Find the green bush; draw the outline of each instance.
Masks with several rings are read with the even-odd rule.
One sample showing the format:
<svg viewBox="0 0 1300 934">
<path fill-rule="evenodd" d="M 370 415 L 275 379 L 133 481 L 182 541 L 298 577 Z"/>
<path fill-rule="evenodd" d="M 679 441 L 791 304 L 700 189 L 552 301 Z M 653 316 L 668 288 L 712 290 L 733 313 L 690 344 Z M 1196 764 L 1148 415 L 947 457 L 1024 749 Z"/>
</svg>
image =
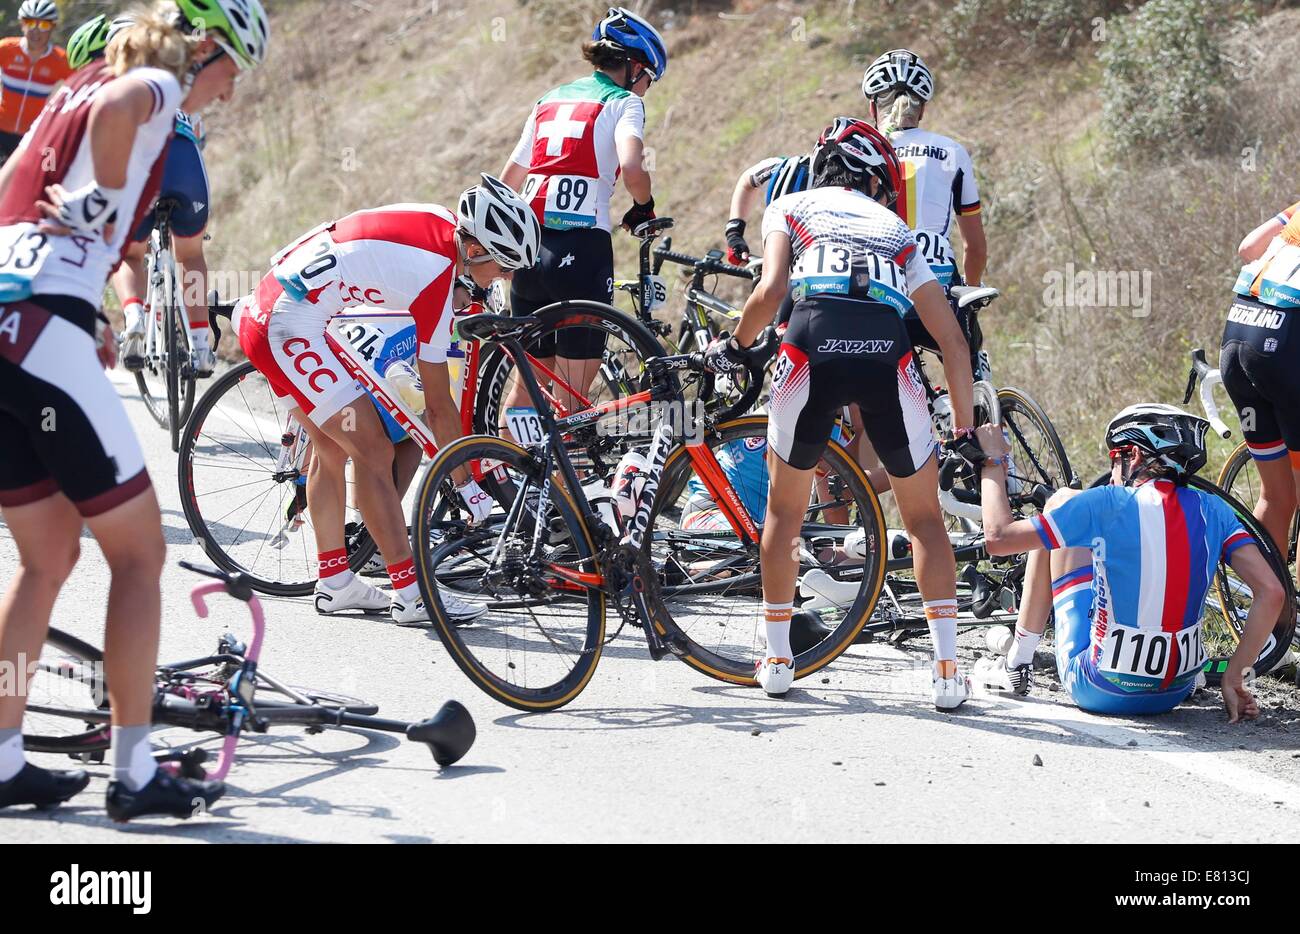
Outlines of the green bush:
<svg viewBox="0 0 1300 934">
<path fill-rule="evenodd" d="M 1234 79 L 1221 51 L 1221 37 L 1229 20 L 1248 14 L 1248 7 L 1235 9 L 1217 0 L 1151 0 L 1132 14 L 1108 21 L 1106 38 L 1101 50 L 1103 119 L 1116 150 L 1154 156 L 1185 150 L 1190 143 L 1203 150 L 1212 149 Z"/>
</svg>

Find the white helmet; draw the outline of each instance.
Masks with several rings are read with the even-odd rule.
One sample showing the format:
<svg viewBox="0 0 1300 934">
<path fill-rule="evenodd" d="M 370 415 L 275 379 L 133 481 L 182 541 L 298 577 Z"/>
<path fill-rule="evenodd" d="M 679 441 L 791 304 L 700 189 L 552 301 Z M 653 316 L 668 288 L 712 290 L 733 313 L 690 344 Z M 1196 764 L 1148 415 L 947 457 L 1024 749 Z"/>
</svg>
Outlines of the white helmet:
<svg viewBox="0 0 1300 934">
<path fill-rule="evenodd" d="M 532 209 L 516 192 L 495 177 L 482 173 L 480 184 L 463 192 L 459 198 L 457 214 L 458 229 L 477 240 L 503 269 L 531 268 L 537 262 L 540 242 L 540 227 Z"/>
<path fill-rule="evenodd" d="M 870 100 L 884 93 L 894 90 L 903 90 L 927 103 L 932 98 L 934 91 L 933 76 L 919 56 L 907 49 L 896 49 L 881 55 L 868 67 L 864 75 L 862 86 L 863 93 Z"/>
<path fill-rule="evenodd" d="M 25 0 L 19 8 L 18 15 L 20 19 L 31 19 L 58 22 L 60 18 L 59 8 L 52 0 Z"/>
</svg>

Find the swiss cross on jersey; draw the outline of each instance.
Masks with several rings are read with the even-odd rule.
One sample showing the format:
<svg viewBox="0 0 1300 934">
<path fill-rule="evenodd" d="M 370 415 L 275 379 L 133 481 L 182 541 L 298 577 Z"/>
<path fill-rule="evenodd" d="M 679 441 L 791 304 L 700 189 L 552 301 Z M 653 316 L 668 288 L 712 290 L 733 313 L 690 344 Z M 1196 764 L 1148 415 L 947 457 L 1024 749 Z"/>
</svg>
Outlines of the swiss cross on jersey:
<svg viewBox="0 0 1300 934">
<path fill-rule="evenodd" d="M 530 172 L 522 193 L 531 204 L 543 226 L 555 229 L 568 229 L 596 226 L 599 169 L 594 139 L 594 125 L 604 106 L 601 102 L 556 100 L 537 104 Z"/>
</svg>

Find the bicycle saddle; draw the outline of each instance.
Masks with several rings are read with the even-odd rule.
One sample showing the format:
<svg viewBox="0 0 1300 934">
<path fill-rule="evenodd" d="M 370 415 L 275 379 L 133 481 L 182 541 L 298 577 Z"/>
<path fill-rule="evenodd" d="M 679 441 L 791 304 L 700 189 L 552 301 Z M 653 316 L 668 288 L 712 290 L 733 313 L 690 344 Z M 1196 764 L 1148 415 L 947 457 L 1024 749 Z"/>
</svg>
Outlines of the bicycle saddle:
<svg viewBox="0 0 1300 934">
<path fill-rule="evenodd" d="M 456 325 L 459 336 L 483 341 L 498 340 L 520 336 L 524 331 L 538 323 L 535 317 L 518 317 L 481 313 L 464 317 L 458 320 Z"/>
<path fill-rule="evenodd" d="M 672 217 L 656 217 L 637 226 L 632 232 L 633 236 L 639 239 L 646 239 L 655 237 L 665 230 L 671 229 L 674 225 Z"/>
<path fill-rule="evenodd" d="M 970 307 L 982 308 L 1001 294 L 998 289 L 985 286 L 954 286 L 949 290 L 952 297 L 956 299 L 958 307 L 964 309 Z"/>
</svg>

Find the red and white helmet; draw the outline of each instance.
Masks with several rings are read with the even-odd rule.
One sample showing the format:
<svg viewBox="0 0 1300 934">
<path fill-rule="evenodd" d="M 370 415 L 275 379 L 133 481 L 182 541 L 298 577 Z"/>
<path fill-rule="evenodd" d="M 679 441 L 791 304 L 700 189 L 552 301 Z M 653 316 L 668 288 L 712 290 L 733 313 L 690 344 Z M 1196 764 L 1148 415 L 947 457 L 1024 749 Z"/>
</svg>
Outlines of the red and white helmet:
<svg viewBox="0 0 1300 934">
<path fill-rule="evenodd" d="M 821 177 L 831 161 L 839 163 L 850 172 L 863 178 L 876 177 L 881 183 L 881 202 L 890 207 L 894 205 L 904 184 L 901 164 L 889 140 L 877 129 L 863 120 L 842 116 L 836 118 L 822 133 L 813 152 L 812 171 L 814 180 Z"/>
</svg>

